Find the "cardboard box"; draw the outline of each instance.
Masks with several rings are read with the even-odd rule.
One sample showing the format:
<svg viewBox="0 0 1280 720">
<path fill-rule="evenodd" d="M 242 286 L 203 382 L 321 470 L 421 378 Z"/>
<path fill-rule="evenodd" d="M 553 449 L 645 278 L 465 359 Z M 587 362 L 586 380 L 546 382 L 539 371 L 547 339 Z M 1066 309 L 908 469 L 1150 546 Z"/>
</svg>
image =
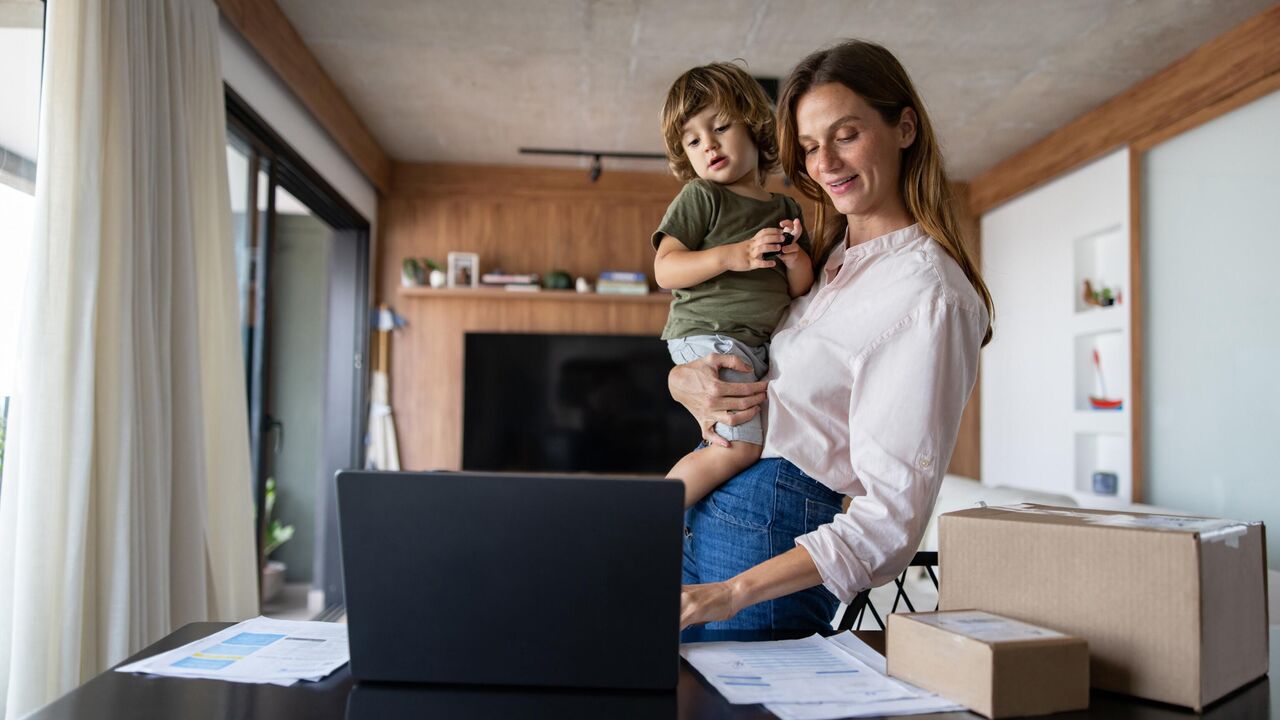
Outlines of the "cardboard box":
<svg viewBox="0 0 1280 720">
<path fill-rule="evenodd" d="M 1087 708 L 1089 700 L 1089 661 L 1087 643 L 1082 639 L 981 611 L 954 611 L 933 613 L 889 614 L 886 657 L 888 674 L 944 696 L 990 718 L 1036 715 Z"/>
<path fill-rule="evenodd" d="M 1031 505 L 980 508 L 944 514 L 939 518 L 941 583 L 939 605 L 942 610 L 976 608 L 1047 627 L 1086 639 L 1091 653 L 1091 682 L 1094 687 L 1199 709 L 1269 671 L 1265 541 L 1263 524 L 1204 518 L 1136 514 Z"/>
</svg>

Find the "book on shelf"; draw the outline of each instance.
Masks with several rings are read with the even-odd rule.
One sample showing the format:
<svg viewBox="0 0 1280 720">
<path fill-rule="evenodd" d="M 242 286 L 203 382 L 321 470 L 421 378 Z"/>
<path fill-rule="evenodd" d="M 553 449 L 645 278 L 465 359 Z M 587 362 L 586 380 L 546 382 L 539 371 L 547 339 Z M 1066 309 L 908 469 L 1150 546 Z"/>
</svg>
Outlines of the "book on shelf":
<svg viewBox="0 0 1280 720">
<path fill-rule="evenodd" d="M 542 290 L 541 286 L 535 283 L 512 283 L 501 286 L 507 291 L 516 292 L 539 292 Z"/>
<path fill-rule="evenodd" d="M 647 283 L 647 277 L 644 273 L 623 271 L 605 271 L 600 273 L 598 279 L 600 283 L 613 281 Z"/>
<path fill-rule="evenodd" d="M 600 294 L 646 295 L 650 292 L 647 283 L 600 281 L 596 287 L 596 292 Z"/>
<path fill-rule="evenodd" d="M 525 273 L 521 274 L 497 272 L 490 272 L 482 275 L 480 279 L 481 284 L 486 285 L 491 285 L 502 286 L 514 284 L 526 285 L 539 283 L 541 277 L 536 273 Z"/>
</svg>

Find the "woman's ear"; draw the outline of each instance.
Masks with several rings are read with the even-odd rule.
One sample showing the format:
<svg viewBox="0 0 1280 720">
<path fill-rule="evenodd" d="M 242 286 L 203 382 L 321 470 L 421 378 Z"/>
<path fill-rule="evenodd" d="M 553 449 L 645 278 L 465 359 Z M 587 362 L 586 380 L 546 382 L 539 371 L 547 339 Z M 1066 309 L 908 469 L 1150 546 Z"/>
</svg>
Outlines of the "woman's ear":
<svg viewBox="0 0 1280 720">
<path fill-rule="evenodd" d="M 917 115 L 912 107 L 907 107 L 902 110 L 897 126 L 900 139 L 899 149 L 904 149 L 908 148 L 913 144 L 916 137 L 918 122 Z"/>
</svg>

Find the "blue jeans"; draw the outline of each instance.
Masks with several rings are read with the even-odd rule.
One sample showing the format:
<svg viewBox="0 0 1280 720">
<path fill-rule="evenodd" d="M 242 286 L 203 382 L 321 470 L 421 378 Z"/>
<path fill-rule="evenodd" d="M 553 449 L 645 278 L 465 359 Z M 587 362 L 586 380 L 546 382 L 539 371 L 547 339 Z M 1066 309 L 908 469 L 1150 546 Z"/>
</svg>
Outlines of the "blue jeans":
<svg viewBox="0 0 1280 720">
<path fill-rule="evenodd" d="M 683 584 L 724 581 L 760 563 L 795 547 L 795 538 L 832 521 L 841 510 L 843 496 L 812 479 L 784 458 L 762 459 L 722 485 L 686 511 L 683 569 Z M 839 603 L 833 594 L 820 585 L 784 597 L 746 607 L 731 619 L 706 624 L 706 630 L 828 630 Z"/>
</svg>

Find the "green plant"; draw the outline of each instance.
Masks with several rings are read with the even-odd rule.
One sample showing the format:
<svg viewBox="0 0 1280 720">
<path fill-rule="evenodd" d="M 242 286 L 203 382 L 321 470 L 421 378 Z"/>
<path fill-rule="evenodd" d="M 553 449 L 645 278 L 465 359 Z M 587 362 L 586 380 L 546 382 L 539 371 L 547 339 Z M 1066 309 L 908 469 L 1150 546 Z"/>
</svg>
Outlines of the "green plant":
<svg viewBox="0 0 1280 720">
<path fill-rule="evenodd" d="M 276 497 L 276 487 L 274 478 L 268 477 L 266 487 L 265 514 L 268 519 L 268 526 L 266 534 L 266 546 L 263 553 L 268 556 L 294 536 L 294 527 L 290 525 L 284 525 L 279 519 L 274 517 L 274 509 Z"/>
</svg>

